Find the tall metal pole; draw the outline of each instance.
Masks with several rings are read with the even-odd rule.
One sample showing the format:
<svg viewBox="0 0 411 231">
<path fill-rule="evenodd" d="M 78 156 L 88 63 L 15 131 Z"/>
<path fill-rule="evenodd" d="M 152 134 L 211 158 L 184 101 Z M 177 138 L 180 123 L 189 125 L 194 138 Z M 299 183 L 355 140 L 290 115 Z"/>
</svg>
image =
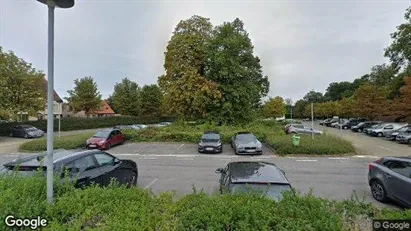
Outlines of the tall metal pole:
<svg viewBox="0 0 411 231">
<path fill-rule="evenodd" d="M 291 121 L 291 124 L 293 124 L 292 111 L 292 105 L 290 105 L 290 109 L 291 113 L 290 112 L 291 116 L 290 114 L 291 119 L 290 117 Z"/>
<path fill-rule="evenodd" d="M 51 1 L 48 4 L 48 84 L 47 107 L 47 113 L 48 111 L 47 120 L 47 159 L 46 157 L 47 165 L 47 201 L 52 204 L 53 201 L 53 139 L 54 133 L 53 129 L 54 121 L 54 93 L 53 95 L 54 89 L 54 12 L 55 6 Z"/>
<path fill-rule="evenodd" d="M 313 103 L 311 103 L 311 112 L 312 126 L 312 139 L 314 139 L 314 117 L 313 114 L 314 116 L 313 109 Z"/>
<path fill-rule="evenodd" d="M 61 129 L 61 113 L 59 116 L 59 127 L 58 125 L 59 129 L 59 139 L 61 137 L 61 133 L 60 135 Z"/>
</svg>

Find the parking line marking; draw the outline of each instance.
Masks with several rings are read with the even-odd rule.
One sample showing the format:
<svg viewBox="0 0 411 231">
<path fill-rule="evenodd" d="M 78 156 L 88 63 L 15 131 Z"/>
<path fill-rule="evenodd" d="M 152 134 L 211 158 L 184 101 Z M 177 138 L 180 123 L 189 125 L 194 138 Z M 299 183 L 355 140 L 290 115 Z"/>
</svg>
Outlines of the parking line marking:
<svg viewBox="0 0 411 231">
<path fill-rule="evenodd" d="M 182 144 L 181 143 L 180 148 L 184 146 L 184 144 Z"/>
<path fill-rule="evenodd" d="M 351 158 L 343 157 L 331 157 L 327 159 L 336 160 L 346 160 Z"/>
<path fill-rule="evenodd" d="M 295 161 L 308 162 L 315 162 L 318 160 L 308 159 L 301 159 L 303 160 L 299 159 L 301 160 L 297 160 Z"/>
<path fill-rule="evenodd" d="M 158 181 L 158 178 L 155 178 L 154 180 L 149 183 L 149 184 L 144 187 L 144 189 L 148 189 L 150 187 L 156 182 Z"/>
<path fill-rule="evenodd" d="M 154 159 L 158 159 L 158 157 L 143 157 L 140 159 L 148 159 L 146 160 Z"/>
</svg>

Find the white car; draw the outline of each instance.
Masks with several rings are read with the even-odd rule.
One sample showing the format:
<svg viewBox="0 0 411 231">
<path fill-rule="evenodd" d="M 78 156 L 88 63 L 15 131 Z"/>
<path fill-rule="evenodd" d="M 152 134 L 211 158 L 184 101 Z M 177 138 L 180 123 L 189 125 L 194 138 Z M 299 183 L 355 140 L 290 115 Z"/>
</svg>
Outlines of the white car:
<svg viewBox="0 0 411 231">
<path fill-rule="evenodd" d="M 162 122 L 158 124 L 157 123 L 156 127 L 162 127 L 167 126 L 171 124 L 170 122 Z"/>
</svg>

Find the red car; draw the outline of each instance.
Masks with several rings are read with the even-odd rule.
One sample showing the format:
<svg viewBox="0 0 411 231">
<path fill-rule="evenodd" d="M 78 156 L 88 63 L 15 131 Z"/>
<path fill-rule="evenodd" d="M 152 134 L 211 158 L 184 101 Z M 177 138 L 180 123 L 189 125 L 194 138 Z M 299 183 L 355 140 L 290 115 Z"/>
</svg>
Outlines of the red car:
<svg viewBox="0 0 411 231">
<path fill-rule="evenodd" d="M 125 141 L 125 135 L 118 129 L 110 129 L 108 130 L 103 130 L 99 131 L 94 135 L 86 141 L 86 148 L 89 149 L 94 149 L 107 150 L 111 148 L 112 146 L 124 143 Z"/>
</svg>

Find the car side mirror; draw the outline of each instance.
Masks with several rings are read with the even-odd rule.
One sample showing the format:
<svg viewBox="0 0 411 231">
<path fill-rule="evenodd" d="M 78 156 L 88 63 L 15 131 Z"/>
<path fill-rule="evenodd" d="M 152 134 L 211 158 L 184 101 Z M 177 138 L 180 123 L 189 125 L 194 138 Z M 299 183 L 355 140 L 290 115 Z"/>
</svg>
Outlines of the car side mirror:
<svg viewBox="0 0 411 231">
<path fill-rule="evenodd" d="M 216 169 L 215 173 L 217 173 L 221 174 L 225 172 L 223 168 L 219 168 L 217 169 Z"/>
<path fill-rule="evenodd" d="M 117 158 L 114 159 L 114 164 L 119 164 L 120 162 L 121 161 Z"/>
</svg>

